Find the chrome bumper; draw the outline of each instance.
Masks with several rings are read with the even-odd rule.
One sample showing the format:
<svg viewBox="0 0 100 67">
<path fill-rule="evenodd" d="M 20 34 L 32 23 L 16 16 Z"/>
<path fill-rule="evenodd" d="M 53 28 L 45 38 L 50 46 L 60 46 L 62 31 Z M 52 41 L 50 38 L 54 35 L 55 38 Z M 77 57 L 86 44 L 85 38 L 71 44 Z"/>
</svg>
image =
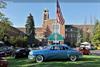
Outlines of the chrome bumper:
<svg viewBox="0 0 100 67">
<path fill-rule="evenodd" d="M 35 56 L 31 55 L 28 55 L 28 59 L 36 61 L 35 60 Z"/>
</svg>

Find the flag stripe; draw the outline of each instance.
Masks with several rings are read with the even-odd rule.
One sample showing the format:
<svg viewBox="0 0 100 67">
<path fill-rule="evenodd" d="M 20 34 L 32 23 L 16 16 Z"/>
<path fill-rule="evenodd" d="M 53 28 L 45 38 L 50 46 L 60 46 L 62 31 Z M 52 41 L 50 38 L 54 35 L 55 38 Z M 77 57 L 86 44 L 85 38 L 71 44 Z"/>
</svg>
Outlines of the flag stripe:
<svg viewBox="0 0 100 67">
<path fill-rule="evenodd" d="M 63 25 L 65 22 L 65 21 L 62 14 L 60 7 L 58 0 L 57 1 L 57 5 L 56 18 L 57 22 Z"/>
</svg>

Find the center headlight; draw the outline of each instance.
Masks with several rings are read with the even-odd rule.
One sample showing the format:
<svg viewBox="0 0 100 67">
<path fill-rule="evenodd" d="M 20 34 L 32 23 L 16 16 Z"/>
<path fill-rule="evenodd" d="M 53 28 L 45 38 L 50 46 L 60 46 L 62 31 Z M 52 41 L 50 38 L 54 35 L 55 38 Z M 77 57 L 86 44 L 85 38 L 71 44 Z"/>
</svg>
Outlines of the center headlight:
<svg viewBox="0 0 100 67">
<path fill-rule="evenodd" d="M 33 52 L 31 51 L 30 50 L 29 55 L 33 55 Z"/>
</svg>

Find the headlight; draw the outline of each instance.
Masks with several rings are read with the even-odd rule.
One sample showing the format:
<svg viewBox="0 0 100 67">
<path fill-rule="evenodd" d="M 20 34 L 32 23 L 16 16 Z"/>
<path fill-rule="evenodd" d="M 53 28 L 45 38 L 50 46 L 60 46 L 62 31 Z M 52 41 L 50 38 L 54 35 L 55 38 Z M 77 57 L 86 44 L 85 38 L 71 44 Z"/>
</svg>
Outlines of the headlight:
<svg viewBox="0 0 100 67">
<path fill-rule="evenodd" d="M 33 55 L 33 52 L 31 51 L 30 50 L 29 55 Z"/>
</svg>

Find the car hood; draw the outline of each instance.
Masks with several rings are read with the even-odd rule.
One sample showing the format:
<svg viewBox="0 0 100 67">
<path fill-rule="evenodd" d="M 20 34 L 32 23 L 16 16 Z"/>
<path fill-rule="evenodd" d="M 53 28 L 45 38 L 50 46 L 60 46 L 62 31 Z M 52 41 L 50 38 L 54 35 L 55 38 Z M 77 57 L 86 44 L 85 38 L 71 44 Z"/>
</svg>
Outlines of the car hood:
<svg viewBox="0 0 100 67">
<path fill-rule="evenodd" d="M 44 49 L 40 50 L 32 50 L 28 53 L 31 54 L 35 54 L 45 52 L 47 51 L 47 49 Z"/>
</svg>

